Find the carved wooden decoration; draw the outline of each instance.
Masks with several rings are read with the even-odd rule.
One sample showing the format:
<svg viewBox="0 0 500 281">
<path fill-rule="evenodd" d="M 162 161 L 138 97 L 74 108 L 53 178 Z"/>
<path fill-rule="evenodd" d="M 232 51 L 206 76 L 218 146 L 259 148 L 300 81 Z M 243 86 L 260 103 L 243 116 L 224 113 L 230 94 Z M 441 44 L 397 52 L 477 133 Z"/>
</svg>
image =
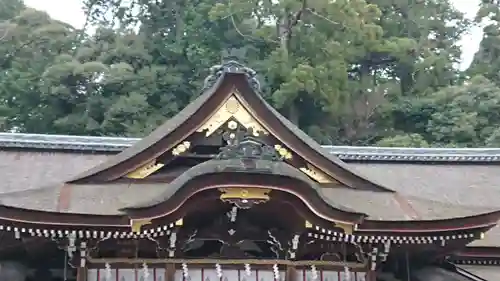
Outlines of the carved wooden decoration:
<svg viewBox="0 0 500 281">
<path fill-rule="evenodd" d="M 305 222 L 305 226 L 304 224 L 305 228 L 309 229 L 313 227 L 313 226 L 310 222 L 306 220 Z"/>
<path fill-rule="evenodd" d="M 282 157 L 284 158 L 282 159 L 289 160 L 293 158 L 292 153 L 286 148 L 279 144 L 278 144 L 274 146 L 274 147 L 279 155 Z"/>
<path fill-rule="evenodd" d="M 191 144 L 189 141 L 185 141 L 175 147 L 172 151 L 172 153 L 175 157 L 176 156 L 180 155 L 185 152 L 190 148 Z"/>
<path fill-rule="evenodd" d="M 244 209 L 252 207 L 253 205 L 262 203 L 270 200 L 270 196 L 268 195 L 271 190 L 262 188 L 220 188 L 221 193 L 220 198 L 222 201 L 227 202 L 234 204 L 238 207 Z"/>
<path fill-rule="evenodd" d="M 252 116 L 244 106 L 238 99 L 235 94 L 231 95 L 215 113 L 196 131 L 201 132 L 205 131 L 207 137 L 211 135 L 218 129 L 222 126 L 232 118 L 239 122 L 241 125 L 247 129 L 252 129 L 255 135 L 257 135 L 261 133 L 268 134 L 267 130 Z"/>
<path fill-rule="evenodd" d="M 286 152 L 281 156 L 279 151 L 271 146 L 267 145 L 261 138 L 255 136 L 252 128 L 245 131 L 224 132 L 223 137 L 227 144 L 225 147 L 221 148 L 221 152 L 217 155 L 216 159 L 237 159 L 256 160 L 279 161 L 283 160 L 287 153 Z"/>
<path fill-rule="evenodd" d="M 162 168 L 165 165 L 162 163 L 156 163 L 156 158 L 148 163 L 142 166 L 126 175 L 127 178 L 136 179 L 142 179 L 147 177 Z"/>
</svg>

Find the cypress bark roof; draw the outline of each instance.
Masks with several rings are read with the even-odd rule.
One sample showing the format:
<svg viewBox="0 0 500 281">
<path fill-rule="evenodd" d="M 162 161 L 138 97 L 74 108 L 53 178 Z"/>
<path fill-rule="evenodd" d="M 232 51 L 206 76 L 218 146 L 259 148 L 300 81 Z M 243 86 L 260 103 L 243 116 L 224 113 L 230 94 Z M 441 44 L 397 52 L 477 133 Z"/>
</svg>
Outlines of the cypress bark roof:
<svg viewBox="0 0 500 281">
<path fill-rule="evenodd" d="M 357 191 L 344 188 L 334 189 L 320 189 L 325 196 L 332 197 L 341 196 L 345 199 L 341 202 L 347 207 L 367 214 L 374 219 L 396 220 L 427 219 L 441 219 L 454 216 L 463 217 L 500 208 L 500 203 L 497 199 L 500 195 L 500 175 L 495 158 L 500 158 L 500 149 L 424 149 L 329 146 L 325 148 L 342 159 L 351 167 L 367 177 L 389 187 L 401 194 L 403 199 L 384 193 L 374 194 L 368 191 Z M 67 210 L 60 210 L 57 199 L 61 192 L 62 184 L 58 184 L 101 162 L 137 141 L 138 139 L 46 135 L 12 134 L 0 133 L 0 173 L 3 178 L 0 188 L 0 202 L 6 205 L 39 210 L 84 213 L 93 212 L 101 214 L 120 214 L 119 210 L 133 205 L 137 203 L 135 194 L 147 192 L 152 199 L 162 193 L 164 188 L 154 184 L 118 183 L 104 186 L 88 185 L 67 185 L 72 189 L 70 203 Z M 487 247 L 500 247 L 500 227 L 496 227 L 487 233 L 485 239 L 473 241 L 470 246 Z M 359 161 L 359 155 L 371 154 L 369 158 Z M 110 194 L 109 199 L 105 201 L 101 200 L 103 194 Z M 457 161 L 458 154 L 470 160 Z M 404 158 L 423 159 L 418 161 L 409 161 Z M 439 162 L 432 158 L 439 157 Z M 29 190 L 37 190 L 34 194 Z M 28 201 L 27 194 L 32 198 Z"/>
</svg>

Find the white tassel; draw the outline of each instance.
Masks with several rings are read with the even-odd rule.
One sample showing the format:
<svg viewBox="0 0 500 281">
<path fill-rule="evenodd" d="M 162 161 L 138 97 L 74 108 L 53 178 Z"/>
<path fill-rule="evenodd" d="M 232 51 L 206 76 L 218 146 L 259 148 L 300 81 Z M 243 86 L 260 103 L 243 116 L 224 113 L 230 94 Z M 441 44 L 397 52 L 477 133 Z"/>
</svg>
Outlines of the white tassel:
<svg viewBox="0 0 500 281">
<path fill-rule="evenodd" d="M 188 279 L 186 278 L 189 276 L 188 272 L 188 268 L 186 263 L 182 263 L 182 270 L 184 278 Z"/>
<path fill-rule="evenodd" d="M 273 271 L 275 280 L 279 280 L 279 269 L 277 264 L 274 264 L 273 267 Z"/>
<path fill-rule="evenodd" d="M 111 271 L 111 267 L 109 263 L 106 263 L 105 266 L 105 277 L 107 281 L 111 281 L 112 274 Z"/>
<path fill-rule="evenodd" d="M 316 268 L 315 265 L 311 265 L 311 272 L 312 278 L 313 280 L 317 280 L 318 276 L 318 273 Z"/>
<path fill-rule="evenodd" d="M 147 264 L 145 263 L 144 262 L 142 266 L 143 276 L 146 281 L 147 281 L 149 276 L 150 276 L 149 270 Z"/>
<path fill-rule="evenodd" d="M 222 275 L 222 270 L 220 264 L 217 263 L 215 266 L 216 270 L 216 273 L 219 279 L 222 278 L 223 274 Z"/>
<path fill-rule="evenodd" d="M 250 264 L 246 263 L 248 264 L 245 264 L 245 272 L 247 276 L 251 276 L 251 269 Z"/>
</svg>

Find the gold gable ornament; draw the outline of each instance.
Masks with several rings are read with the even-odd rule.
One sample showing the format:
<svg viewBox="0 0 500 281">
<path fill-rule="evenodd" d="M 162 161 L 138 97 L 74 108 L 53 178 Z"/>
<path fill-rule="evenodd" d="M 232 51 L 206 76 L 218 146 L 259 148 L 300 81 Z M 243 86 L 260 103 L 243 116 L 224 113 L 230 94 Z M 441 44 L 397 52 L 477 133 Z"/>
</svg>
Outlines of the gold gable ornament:
<svg viewBox="0 0 500 281">
<path fill-rule="evenodd" d="M 266 202 L 270 200 L 270 196 L 268 195 L 271 190 L 264 188 L 219 188 L 219 191 L 221 191 L 220 200 L 233 204 L 240 208 L 244 209 L 248 209 L 254 205 Z"/>
<path fill-rule="evenodd" d="M 141 230 L 144 225 L 148 225 L 151 224 L 151 220 L 147 219 L 131 219 L 130 223 L 132 232 L 135 233 L 140 233 Z"/>
<path fill-rule="evenodd" d="M 279 144 L 276 144 L 274 147 L 277 152 L 283 159 L 288 160 L 292 159 L 292 153 L 287 149 Z"/>
<path fill-rule="evenodd" d="M 236 96 L 236 93 L 233 93 L 224 103 L 204 124 L 197 129 L 197 132 L 201 132 L 205 131 L 206 137 L 212 135 L 215 131 L 221 127 L 226 123 L 232 118 L 233 118 L 242 126 L 247 129 L 252 129 L 256 137 L 261 133 L 268 134 L 267 130 L 250 114 Z M 231 127 L 237 128 L 233 122 L 232 123 L 227 125 L 232 129 Z"/>
<path fill-rule="evenodd" d="M 334 227 L 339 228 L 343 230 L 345 234 L 349 234 L 350 235 L 352 234 L 354 229 L 354 225 L 352 224 L 337 222 L 335 222 Z"/>
<path fill-rule="evenodd" d="M 134 179 L 143 179 L 147 177 L 162 168 L 165 165 L 162 163 L 156 163 L 156 159 L 155 159 L 133 171 L 126 175 L 127 178 Z"/>
<path fill-rule="evenodd" d="M 301 167 L 300 170 L 301 171 L 315 181 L 319 183 L 333 183 L 337 181 L 333 180 L 328 176 L 316 168 L 311 165 L 307 164 L 307 167 Z"/>
<path fill-rule="evenodd" d="M 185 141 L 175 147 L 172 151 L 172 153 L 174 156 L 178 156 L 187 151 L 188 151 L 191 145 L 192 144 L 188 141 Z"/>
</svg>

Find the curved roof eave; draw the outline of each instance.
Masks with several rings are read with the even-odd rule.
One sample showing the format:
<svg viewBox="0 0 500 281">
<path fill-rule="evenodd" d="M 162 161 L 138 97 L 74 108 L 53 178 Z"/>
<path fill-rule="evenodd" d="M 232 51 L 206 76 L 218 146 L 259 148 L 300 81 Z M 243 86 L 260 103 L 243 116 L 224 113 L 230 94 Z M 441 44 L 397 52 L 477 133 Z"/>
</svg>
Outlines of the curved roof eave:
<svg viewBox="0 0 500 281">
<path fill-rule="evenodd" d="M 311 208 L 315 208 L 323 209 L 327 213 L 328 209 L 335 210 L 333 213 L 343 213 L 350 218 L 350 222 L 357 223 L 363 219 L 367 215 L 345 207 L 340 203 L 326 197 L 319 191 L 320 187 L 301 172 L 284 162 L 276 162 L 264 160 L 255 160 L 256 167 L 254 172 L 251 168 L 247 171 L 236 171 L 232 170 L 224 171 L 219 170 L 222 167 L 229 167 L 241 165 L 240 159 L 231 159 L 229 160 L 209 160 L 189 169 L 169 184 L 164 193 L 156 196 L 142 203 L 120 210 L 134 216 L 152 213 L 148 210 L 159 209 L 153 212 L 167 212 L 166 208 L 172 209 L 186 201 L 191 196 L 203 190 L 216 188 L 223 186 L 256 186 L 279 190 L 293 194 L 301 198 Z M 283 178 L 289 179 L 289 184 L 285 185 L 281 184 L 278 186 L 272 181 L 273 177 L 277 179 L 276 183 Z M 195 187 L 192 192 L 181 192 L 181 189 L 185 189 L 190 185 Z M 262 169 L 270 169 L 269 173 L 265 173 L 259 172 L 259 167 L 265 167 Z M 333 214 L 331 218 L 334 221 L 342 220 Z M 243 175 L 254 178 L 249 181 Z M 200 188 L 200 182 L 204 182 L 204 188 Z M 330 214 L 323 214 L 326 218 Z M 263 181 L 265 178 L 270 182 Z M 157 213 L 156 215 L 165 215 Z M 291 181 L 295 181 L 294 185 Z"/>
<path fill-rule="evenodd" d="M 500 210 L 464 217 L 453 218 L 434 220 L 419 220 L 397 221 L 376 221 L 367 219 L 358 227 L 358 231 L 364 231 L 368 232 L 375 231 L 386 231 L 396 233 L 409 233 L 413 232 L 422 233 L 443 232 L 454 231 L 462 231 L 472 229 L 484 228 L 489 230 L 490 229 L 497 225 L 500 219 Z"/>
</svg>

